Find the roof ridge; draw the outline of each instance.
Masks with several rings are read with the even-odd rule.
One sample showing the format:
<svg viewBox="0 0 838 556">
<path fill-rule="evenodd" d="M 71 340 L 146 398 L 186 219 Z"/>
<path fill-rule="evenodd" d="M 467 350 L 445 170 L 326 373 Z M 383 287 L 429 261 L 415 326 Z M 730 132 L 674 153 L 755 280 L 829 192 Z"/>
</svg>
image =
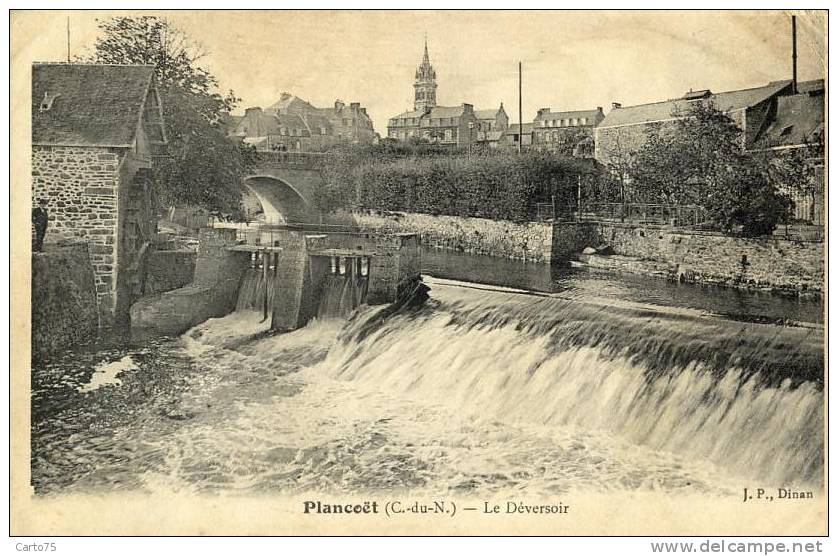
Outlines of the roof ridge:
<svg viewBox="0 0 838 556">
<path fill-rule="evenodd" d="M 777 87 L 783 84 L 787 84 L 791 82 L 791 80 L 772 81 L 765 85 L 739 89 L 717 92 L 712 92 L 712 97 L 724 94 L 744 92 Z M 660 101 L 623 106 L 620 109 L 632 108 L 640 106 L 647 106 L 682 101 L 684 97 L 680 97 L 676 98 L 673 98 Z"/>
<path fill-rule="evenodd" d="M 122 67 L 133 67 L 152 68 L 156 68 L 156 66 L 151 64 L 123 64 L 111 63 L 89 62 L 84 62 L 40 61 L 34 61 L 31 65 L 36 66 L 52 65 L 61 66 L 99 66 Z"/>
</svg>

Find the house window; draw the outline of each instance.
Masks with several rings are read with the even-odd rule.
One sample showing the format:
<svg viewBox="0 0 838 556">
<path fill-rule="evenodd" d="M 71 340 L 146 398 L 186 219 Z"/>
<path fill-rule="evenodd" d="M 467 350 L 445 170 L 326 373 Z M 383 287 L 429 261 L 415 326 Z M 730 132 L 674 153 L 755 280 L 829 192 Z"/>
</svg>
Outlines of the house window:
<svg viewBox="0 0 838 556">
<path fill-rule="evenodd" d="M 281 135 L 283 136 L 287 135 L 287 128 L 283 127 L 281 127 L 280 130 Z"/>
<path fill-rule="evenodd" d="M 542 120 L 541 122 L 541 126 L 543 127 L 547 127 L 547 122 L 546 120 Z"/>
<path fill-rule="evenodd" d="M 445 132 L 444 137 L 445 135 L 445 141 L 453 141 L 453 137 L 452 130 L 450 129 L 446 129 Z"/>
<path fill-rule="evenodd" d="M 391 130 L 390 133 L 390 137 L 395 138 L 397 137 L 397 131 L 395 130 Z"/>
<path fill-rule="evenodd" d="M 577 126 L 578 124 L 578 120 L 577 118 L 573 118 L 572 120 L 572 124 L 573 126 Z"/>
<path fill-rule="evenodd" d="M 588 119 L 586 118 L 582 118 L 581 120 L 581 124 L 583 125 L 587 125 L 588 123 Z"/>
</svg>

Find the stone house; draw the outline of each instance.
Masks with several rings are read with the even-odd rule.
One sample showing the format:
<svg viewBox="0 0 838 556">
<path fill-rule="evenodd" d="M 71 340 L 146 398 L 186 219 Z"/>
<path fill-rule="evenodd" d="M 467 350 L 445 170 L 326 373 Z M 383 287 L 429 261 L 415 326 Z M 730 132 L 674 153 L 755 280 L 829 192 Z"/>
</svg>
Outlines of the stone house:
<svg viewBox="0 0 838 556">
<path fill-rule="evenodd" d="M 126 318 L 132 298 L 142 291 L 143 263 L 156 229 L 150 171 L 155 150 L 166 143 L 166 132 L 153 66 L 35 63 L 32 69 L 32 189 L 34 201 L 46 199 L 49 216 L 46 244 L 65 240 L 87 242 L 93 267 L 98 310 L 101 323 L 106 326 Z"/>
<path fill-rule="evenodd" d="M 520 126 L 516 123 L 511 123 L 505 133 L 503 142 L 505 146 L 517 148 L 520 142 L 524 148 L 532 145 L 532 140 L 534 127 L 535 127 L 533 123 L 524 123 Z"/>
<path fill-rule="evenodd" d="M 280 100 L 264 109 L 257 107 L 247 108 L 244 116 L 229 118 L 227 132 L 229 136 L 239 138 L 261 150 L 319 152 L 334 144 L 347 143 L 360 143 L 369 144 L 374 141 L 375 133 L 372 121 L 365 108 L 356 101 L 347 105 L 340 100 L 336 100 L 332 108 L 317 108 L 299 97 L 282 92 Z"/>
<path fill-rule="evenodd" d="M 388 126 L 388 137 L 403 141 L 413 138 L 423 138 L 429 141 L 452 146 L 466 146 L 478 141 L 479 123 L 472 105 L 465 103 L 457 107 L 436 106 L 400 114 L 390 120 Z"/>
<path fill-rule="evenodd" d="M 648 130 L 664 129 L 676 122 L 685 118 L 694 103 L 711 103 L 718 109 L 726 112 L 743 131 L 742 146 L 746 151 L 756 143 L 760 135 L 776 117 L 779 98 L 790 95 L 792 91 L 792 81 L 786 80 L 772 82 L 764 86 L 715 94 L 708 90 L 690 91 L 679 98 L 653 103 L 631 106 L 622 106 L 615 102 L 613 108 L 595 129 L 595 158 L 603 164 L 619 163 L 645 143 Z M 799 84 L 804 88 L 816 86 L 812 81 Z"/>
<path fill-rule="evenodd" d="M 508 127 L 509 118 L 503 106 L 503 102 L 498 109 L 476 110 L 475 115 L 478 121 L 478 140 L 482 141 L 486 139 L 486 133 L 494 131 L 505 132 Z"/>
<path fill-rule="evenodd" d="M 595 127 L 601 123 L 605 118 L 602 108 L 598 107 L 594 110 L 570 111 L 551 111 L 549 107 L 539 109 L 533 121 L 534 126 L 532 140 L 534 146 L 540 150 L 563 153 L 568 155 L 593 156 L 593 149 L 584 148 L 593 143 Z"/>
</svg>

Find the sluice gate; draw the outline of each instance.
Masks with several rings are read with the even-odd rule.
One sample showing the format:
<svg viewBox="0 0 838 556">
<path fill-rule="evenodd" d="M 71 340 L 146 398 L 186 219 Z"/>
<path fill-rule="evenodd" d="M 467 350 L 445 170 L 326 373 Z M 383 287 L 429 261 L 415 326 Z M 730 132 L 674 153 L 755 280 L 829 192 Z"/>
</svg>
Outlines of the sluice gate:
<svg viewBox="0 0 838 556">
<path fill-rule="evenodd" d="M 303 326 L 312 319 L 347 315 L 362 303 L 379 304 L 394 302 L 401 287 L 419 279 L 420 269 L 419 239 L 415 234 L 375 234 L 364 232 L 316 232 L 290 229 L 280 230 L 273 229 L 266 238 L 259 234 L 248 243 L 238 243 L 227 248 L 232 253 L 249 252 L 249 266 L 245 272 L 236 303 L 236 310 L 261 310 L 265 319 L 270 318 L 272 330 L 293 330 Z"/>
</svg>

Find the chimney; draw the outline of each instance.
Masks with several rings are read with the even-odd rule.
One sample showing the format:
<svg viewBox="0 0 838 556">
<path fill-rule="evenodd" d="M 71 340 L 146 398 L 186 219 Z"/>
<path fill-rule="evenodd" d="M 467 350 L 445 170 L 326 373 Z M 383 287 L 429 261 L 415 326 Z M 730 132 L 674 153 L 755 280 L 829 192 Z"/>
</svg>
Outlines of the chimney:
<svg viewBox="0 0 838 556">
<path fill-rule="evenodd" d="M 465 112 L 472 112 L 473 110 L 473 105 L 468 103 L 463 103 L 462 106 Z"/>
<path fill-rule="evenodd" d="M 358 102 L 354 102 L 350 104 L 350 109 L 351 107 L 352 112 L 358 112 L 360 109 L 360 103 Z"/>
<path fill-rule="evenodd" d="M 599 107 L 596 107 L 597 112 L 602 113 L 603 113 L 603 108 L 601 106 L 597 106 Z"/>
<path fill-rule="evenodd" d="M 367 109 L 364 107 L 363 106 L 360 110 L 362 114 L 367 115 Z"/>
<path fill-rule="evenodd" d="M 539 108 L 537 112 L 537 116 L 540 116 L 546 113 L 549 113 L 550 111 L 550 107 L 541 107 L 543 108 Z"/>
<path fill-rule="evenodd" d="M 612 108 L 614 109 L 618 109 L 622 107 L 621 103 L 616 102 L 612 102 Z"/>
<path fill-rule="evenodd" d="M 798 94 L 797 62 L 797 42 L 796 19 L 796 15 L 791 15 L 792 31 L 792 94 Z"/>
<path fill-rule="evenodd" d="M 334 102 L 334 107 L 337 112 L 338 112 L 342 111 L 345 105 L 342 100 L 338 99 Z"/>
<path fill-rule="evenodd" d="M 260 115 L 262 112 L 262 108 L 260 107 L 249 107 L 251 108 L 246 108 L 245 112 L 245 116 L 247 117 L 252 116 L 250 115 L 256 116 Z"/>
</svg>

